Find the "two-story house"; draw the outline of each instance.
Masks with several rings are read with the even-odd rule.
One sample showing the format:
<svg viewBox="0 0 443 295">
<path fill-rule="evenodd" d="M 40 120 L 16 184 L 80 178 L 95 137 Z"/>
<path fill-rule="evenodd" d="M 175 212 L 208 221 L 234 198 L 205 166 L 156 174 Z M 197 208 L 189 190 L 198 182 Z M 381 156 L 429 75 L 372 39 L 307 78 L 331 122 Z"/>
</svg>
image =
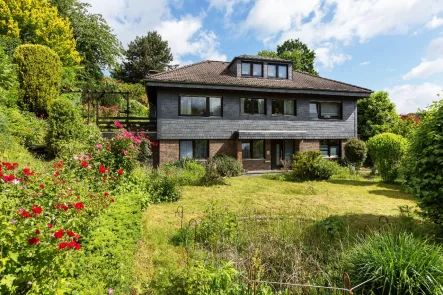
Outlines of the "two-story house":
<svg viewBox="0 0 443 295">
<path fill-rule="evenodd" d="M 343 154 L 343 147 L 346 141 L 357 136 L 357 100 L 369 96 L 372 90 L 292 70 L 292 63 L 286 60 L 256 56 L 243 55 L 234 58 L 231 62 L 205 61 L 149 76 L 145 83 L 150 102 L 155 106 L 157 115 L 157 139 L 160 145 L 154 154 L 154 162 L 160 165 L 184 157 L 203 159 L 220 154 L 229 155 L 241 161 L 245 170 L 267 170 L 280 168 L 283 159 L 290 161 L 297 151 L 319 150 L 325 157 L 340 158 Z"/>
</svg>

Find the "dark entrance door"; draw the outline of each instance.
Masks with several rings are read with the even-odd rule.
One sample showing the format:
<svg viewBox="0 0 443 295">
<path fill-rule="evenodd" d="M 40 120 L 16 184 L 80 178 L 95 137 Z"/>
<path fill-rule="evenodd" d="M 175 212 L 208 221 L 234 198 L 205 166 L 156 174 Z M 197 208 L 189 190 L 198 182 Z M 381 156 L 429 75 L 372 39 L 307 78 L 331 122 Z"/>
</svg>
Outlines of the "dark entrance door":
<svg viewBox="0 0 443 295">
<path fill-rule="evenodd" d="M 284 165 L 282 164 L 286 163 L 288 166 L 292 161 L 292 157 L 295 152 L 295 140 L 271 140 L 271 169 L 281 169 Z"/>
</svg>

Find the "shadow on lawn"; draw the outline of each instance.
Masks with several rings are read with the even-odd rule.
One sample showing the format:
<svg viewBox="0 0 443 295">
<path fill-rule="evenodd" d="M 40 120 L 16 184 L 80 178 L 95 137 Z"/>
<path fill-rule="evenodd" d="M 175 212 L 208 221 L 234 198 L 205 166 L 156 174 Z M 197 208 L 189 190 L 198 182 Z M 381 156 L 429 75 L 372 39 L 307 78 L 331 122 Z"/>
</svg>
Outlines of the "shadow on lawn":
<svg viewBox="0 0 443 295">
<path fill-rule="evenodd" d="M 399 189 L 401 185 L 395 184 L 389 184 L 381 182 L 372 181 L 368 180 L 329 180 L 328 182 L 335 184 L 347 185 L 358 186 L 376 186 L 391 189 Z"/>
<path fill-rule="evenodd" d="M 369 190 L 368 193 L 377 195 L 384 196 L 390 198 L 397 199 L 410 200 L 414 201 L 415 199 L 413 196 L 399 191 L 398 190 L 380 189 L 378 190 Z"/>
</svg>

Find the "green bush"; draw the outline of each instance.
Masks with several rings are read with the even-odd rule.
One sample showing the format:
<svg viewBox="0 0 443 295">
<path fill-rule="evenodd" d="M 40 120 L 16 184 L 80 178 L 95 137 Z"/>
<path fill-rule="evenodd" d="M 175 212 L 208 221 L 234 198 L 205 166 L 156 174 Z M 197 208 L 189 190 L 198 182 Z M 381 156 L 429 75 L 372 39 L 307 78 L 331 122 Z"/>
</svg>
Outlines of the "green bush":
<svg viewBox="0 0 443 295">
<path fill-rule="evenodd" d="M 443 227 L 443 194 L 442 190 L 443 184 L 443 131 L 442 127 L 443 117 L 443 105 L 440 101 L 429 108 L 422 123 L 413 136 L 411 146 L 405 164 L 405 176 L 406 182 L 415 196 L 419 198 L 419 205 L 426 216 L 439 225 Z"/>
<path fill-rule="evenodd" d="M 332 176 L 337 173 L 341 170 L 339 164 L 335 162 L 325 159 L 323 157 L 319 151 L 309 151 L 307 152 L 300 152 L 296 155 L 293 156 L 292 170 L 290 178 L 295 181 L 320 180 L 328 180 Z"/>
<path fill-rule="evenodd" d="M 49 132 L 48 137 L 51 148 L 55 151 L 59 151 L 61 146 L 65 143 L 78 140 L 83 139 L 86 133 L 86 126 L 83 122 L 79 112 L 72 102 L 64 98 L 57 98 L 51 103 L 49 113 Z"/>
<path fill-rule="evenodd" d="M 200 185 L 205 174 L 205 167 L 193 160 L 185 160 L 187 161 L 182 160 L 171 163 L 162 168 L 162 170 L 168 177 L 172 178 L 176 181 L 178 185 L 182 186 L 187 185 Z"/>
<path fill-rule="evenodd" d="M 206 185 L 208 186 L 213 185 L 220 184 L 224 183 L 221 175 L 217 169 L 217 163 L 214 157 L 209 157 L 205 164 L 205 174 L 202 180 L 202 185 Z"/>
<path fill-rule="evenodd" d="M 157 172 L 151 174 L 150 182 L 147 185 L 147 190 L 150 196 L 152 203 L 171 202 L 177 201 L 181 197 L 177 182 L 173 178 L 166 176 L 168 175 L 163 175 Z"/>
<path fill-rule="evenodd" d="M 385 233 L 368 236 L 354 247 L 347 255 L 345 266 L 355 286 L 368 280 L 372 280 L 363 285 L 363 293 L 368 295 L 371 290 L 375 294 L 385 295 L 398 294 L 442 294 L 443 290 L 443 258 L 441 248 L 426 243 L 406 233 L 394 234 L 386 231 Z"/>
<path fill-rule="evenodd" d="M 0 44 L 0 104 L 9 107 L 15 107 L 17 102 L 18 96 L 18 89 L 19 87 L 16 70 L 10 59 L 4 51 Z"/>
<path fill-rule="evenodd" d="M 218 174 L 223 177 L 233 177 L 238 176 L 242 174 L 243 170 L 242 164 L 239 161 L 232 157 L 224 155 L 218 155 L 214 157 L 214 160 Z"/>
<path fill-rule="evenodd" d="M 408 147 L 408 141 L 402 136 L 390 133 L 383 133 L 373 137 L 367 142 L 369 154 L 370 154 L 375 163 L 375 167 L 379 172 L 383 181 L 388 182 L 393 182 L 397 179 L 402 159 L 404 156 Z"/>
<path fill-rule="evenodd" d="M 60 60 L 56 53 L 47 46 L 26 44 L 18 47 L 14 54 L 14 60 L 18 67 L 18 75 L 20 86 L 19 102 L 24 109 L 31 111 L 39 115 L 42 114 L 46 115 L 52 101 L 58 97 L 60 89 L 62 72 L 62 68 Z"/>
<path fill-rule="evenodd" d="M 184 157 L 180 159 L 169 163 L 165 166 L 168 167 L 174 167 L 183 169 L 186 165 L 186 164 L 191 163 L 198 163 L 195 159 L 187 157 Z"/>
<path fill-rule="evenodd" d="M 365 161 L 367 156 L 367 148 L 365 142 L 361 140 L 357 139 L 352 139 L 346 143 L 344 147 L 345 155 L 345 160 L 348 164 L 352 166 L 358 171 L 361 167 Z"/>
</svg>

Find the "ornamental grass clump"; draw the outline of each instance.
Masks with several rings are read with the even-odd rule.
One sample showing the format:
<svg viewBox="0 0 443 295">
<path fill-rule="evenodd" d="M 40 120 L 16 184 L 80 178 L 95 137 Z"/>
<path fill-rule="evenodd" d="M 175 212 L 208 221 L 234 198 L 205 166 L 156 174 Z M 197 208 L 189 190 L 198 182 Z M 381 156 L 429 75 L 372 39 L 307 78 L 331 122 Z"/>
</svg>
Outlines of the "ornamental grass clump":
<svg viewBox="0 0 443 295">
<path fill-rule="evenodd" d="M 359 284 L 369 280 L 364 286 L 364 294 L 368 294 L 372 291 L 375 294 L 385 295 L 424 294 L 443 294 L 443 259 L 441 247 L 433 245 L 414 237 L 410 234 L 404 232 L 400 233 L 384 232 L 384 233 L 367 236 L 365 240 L 360 241 L 351 251 L 346 254 L 346 269 L 352 279 L 353 285 Z"/>
</svg>

